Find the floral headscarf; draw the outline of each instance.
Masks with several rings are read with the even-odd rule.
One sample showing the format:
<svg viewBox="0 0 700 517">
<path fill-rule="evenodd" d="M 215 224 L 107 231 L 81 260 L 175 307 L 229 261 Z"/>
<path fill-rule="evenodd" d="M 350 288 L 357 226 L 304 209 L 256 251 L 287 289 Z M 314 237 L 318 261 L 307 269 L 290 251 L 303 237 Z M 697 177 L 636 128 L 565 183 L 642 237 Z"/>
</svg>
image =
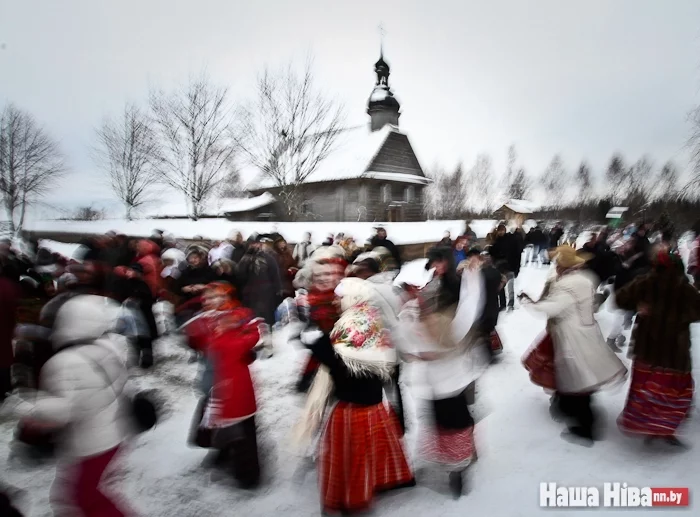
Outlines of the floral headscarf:
<svg viewBox="0 0 700 517">
<path fill-rule="evenodd" d="M 344 308 L 343 312 L 330 335 L 335 351 L 354 375 L 372 374 L 384 377 L 389 376 L 396 361 L 396 353 L 390 338 L 389 331 L 385 328 L 380 310 L 372 304 L 372 288 L 367 281 L 356 278 L 348 278 L 343 280 L 336 290 L 336 294 L 341 298 L 341 304 Z"/>
</svg>

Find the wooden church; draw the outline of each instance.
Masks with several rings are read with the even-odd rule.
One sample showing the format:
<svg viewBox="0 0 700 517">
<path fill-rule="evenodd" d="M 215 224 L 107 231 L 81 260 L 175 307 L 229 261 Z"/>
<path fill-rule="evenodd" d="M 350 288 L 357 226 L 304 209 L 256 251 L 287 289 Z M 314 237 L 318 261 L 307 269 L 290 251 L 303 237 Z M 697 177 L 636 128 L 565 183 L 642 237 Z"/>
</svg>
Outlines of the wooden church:
<svg viewBox="0 0 700 517">
<path fill-rule="evenodd" d="M 426 177 L 406 134 L 399 129 L 400 105 L 390 88 L 389 81 L 390 67 L 381 55 L 375 65 L 376 83 L 368 101 L 369 124 L 365 126 L 345 128 L 338 137 L 335 150 L 320 164 L 303 185 L 302 205 L 297 220 L 306 221 L 384 221 L 391 222 L 424 220 L 424 190 L 431 180 Z M 254 197 L 266 193 L 275 196 L 280 190 L 270 178 L 260 175 L 247 188 Z M 278 201 L 250 215 L 255 219 L 284 220 L 284 211 Z"/>
</svg>

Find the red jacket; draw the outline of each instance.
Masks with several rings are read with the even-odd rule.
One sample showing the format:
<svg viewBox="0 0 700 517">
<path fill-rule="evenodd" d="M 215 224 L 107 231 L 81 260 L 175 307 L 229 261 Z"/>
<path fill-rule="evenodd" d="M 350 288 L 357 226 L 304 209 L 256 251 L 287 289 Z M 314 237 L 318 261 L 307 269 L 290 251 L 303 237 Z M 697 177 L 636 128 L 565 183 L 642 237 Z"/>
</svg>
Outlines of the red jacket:
<svg viewBox="0 0 700 517">
<path fill-rule="evenodd" d="M 240 307 L 233 310 L 205 315 L 191 322 L 187 327 L 187 332 L 191 346 L 205 353 L 212 362 L 214 371 L 214 384 L 213 397 L 217 408 L 215 420 L 225 420 L 246 417 L 255 413 L 257 409 L 254 389 L 249 367 L 254 358 L 251 352 L 260 339 L 259 325 L 262 321 L 256 318 L 250 309 Z M 227 325 L 227 320 L 236 320 L 240 322 L 239 326 Z"/>
<path fill-rule="evenodd" d="M 161 290 L 161 273 L 163 268 L 159 253 L 161 249 L 153 241 L 147 240 L 140 240 L 137 246 L 137 256 L 136 261 L 143 269 L 143 279 L 149 287 L 153 296 L 158 297 Z"/>
</svg>

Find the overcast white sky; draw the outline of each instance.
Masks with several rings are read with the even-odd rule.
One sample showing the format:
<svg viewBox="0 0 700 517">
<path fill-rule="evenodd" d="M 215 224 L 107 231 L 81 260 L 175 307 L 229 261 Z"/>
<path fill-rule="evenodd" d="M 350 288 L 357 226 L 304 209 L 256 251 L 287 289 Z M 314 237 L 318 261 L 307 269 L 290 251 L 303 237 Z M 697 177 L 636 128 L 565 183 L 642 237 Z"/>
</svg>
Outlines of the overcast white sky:
<svg viewBox="0 0 700 517">
<path fill-rule="evenodd" d="M 216 82 L 229 86 L 234 101 L 252 94 L 255 77 L 264 65 L 278 65 L 313 52 L 320 85 L 345 103 L 350 124 L 366 123 L 366 103 L 374 82 L 372 66 L 379 54 L 378 23 L 386 28 L 385 55 L 392 68 L 391 85 L 402 106 L 401 128 L 407 131 L 425 168 L 439 162 L 452 167 L 459 159 L 470 165 L 478 152 L 490 152 L 498 169 L 504 168 L 507 146 L 514 142 L 527 171 L 539 174 L 557 152 L 572 169 L 585 157 L 599 173 L 613 152 L 620 151 L 630 162 L 646 152 L 659 164 L 672 158 L 683 168 L 688 164 L 683 148 L 688 132 L 685 115 L 700 99 L 700 0 L 466 0 L 454 1 L 426 0 L 336 1 L 304 0 L 254 1 L 210 0 L 61 0 L 0 0 L 0 103 L 10 100 L 33 113 L 59 139 L 73 170 L 49 201 L 107 203 L 112 196 L 90 160 L 88 149 L 96 127 L 105 114 L 119 111 L 126 100 L 145 101 L 149 85 L 168 87 L 205 67 Z"/>
</svg>

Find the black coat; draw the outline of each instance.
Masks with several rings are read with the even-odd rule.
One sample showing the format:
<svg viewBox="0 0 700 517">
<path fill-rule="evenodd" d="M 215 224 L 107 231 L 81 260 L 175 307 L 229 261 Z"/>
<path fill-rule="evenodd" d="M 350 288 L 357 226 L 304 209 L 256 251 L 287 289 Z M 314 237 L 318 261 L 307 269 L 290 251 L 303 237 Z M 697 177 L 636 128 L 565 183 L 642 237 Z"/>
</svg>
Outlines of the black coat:
<svg viewBox="0 0 700 517">
<path fill-rule="evenodd" d="M 541 228 L 535 227 L 529 231 L 526 237 L 526 244 L 531 244 L 534 246 L 541 248 L 546 248 L 548 244 L 548 240 Z"/>
<path fill-rule="evenodd" d="M 236 244 L 232 253 L 231 260 L 236 263 L 239 263 L 241 259 L 242 259 L 246 252 L 246 247 L 242 244 Z"/>
<path fill-rule="evenodd" d="M 490 252 L 495 264 L 507 271 L 513 273 L 517 276 L 520 270 L 522 250 L 521 244 L 519 238 L 513 234 L 507 233 L 496 238 Z"/>
<path fill-rule="evenodd" d="M 564 233 L 564 229 L 556 227 L 552 230 L 550 236 L 550 247 L 554 248 L 554 247 L 558 246 L 558 244 Z"/>
<path fill-rule="evenodd" d="M 316 359 L 327 367 L 333 380 L 334 395 L 339 401 L 366 406 L 380 404 L 383 399 L 383 382 L 381 378 L 370 374 L 357 375 L 351 373 L 341 358 L 335 353 L 329 336 L 325 333 L 310 349 Z"/>
<path fill-rule="evenodd" d="M 482 268 L 482 275 L 484 279 L 485 297 L 485 301 L 481 317 L 479 321 L 479 326 L 482 332 L 489 333 L 494 330 L 498 321 L 499 311 L 499 304 L 498 299 L 502 277 L 499 271 L 492 266 Z"/>
<path fill-rule="evenodd" d="M 692 371 L 690 325 L 700 319 L 700 294 L 689 283 L 682 270 L 657 268 L 644 275 L 639 276 L 621 290 L 617 291 L 615 302 L 623 310 L 636 311 L 641 304 L 649 307 L 646 313 L 638 315 L 633 332 L 630 353 L 635 359 L 655 367 L 667 368 L 683 372 Z"/>
<path fill-rule="evenodd" d="M 268 325 L 273 325 L 275 321 L 275 311 L 281 301 L 282 288 L 279 269 L 276 260 L 271 254 L 261 251 L 250 250 L 240 261 L 237 273 L 238 281 L 240 288 L 240 295 L 243 305 L 253 310 L 256 316 L 264 319 Z"/>
<path fill-rule="evenodd" d="M 187 286 L 201 284 L 205 285 L 215 281 L 218 279 L 216 273 L 208 266 L 206 265 L 198 268 L 188 267 L 183 271 L 181 276 L 176 283 L 176 288 L 177 294 L 187 299 L 194 298 L 200 294 L 195 293 L 185 293 L 181 290 Z"/>
</svg>

